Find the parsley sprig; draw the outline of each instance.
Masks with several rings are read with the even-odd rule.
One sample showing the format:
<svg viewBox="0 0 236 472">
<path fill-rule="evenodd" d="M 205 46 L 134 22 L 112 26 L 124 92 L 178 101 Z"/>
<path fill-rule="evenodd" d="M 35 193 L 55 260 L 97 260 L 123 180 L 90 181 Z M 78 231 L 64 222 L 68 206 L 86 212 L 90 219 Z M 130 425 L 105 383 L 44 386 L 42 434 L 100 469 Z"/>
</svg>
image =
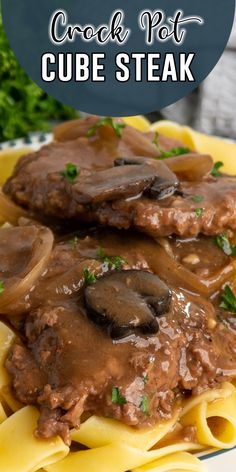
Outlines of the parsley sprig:
<svg viewBox="0 0 236 472">
<path fill-rule="evenodd" d="M 103 263 L 106 264 L 108 269 L 113 270 L 121 270 L 126 262 L 121 256 L 109 256 L 107 255 L 102 247 L 99 247 L 97 251 L 97 257 L 102 260 Z"/>
<path fill-rule="evenodd" d="M 204 209 L 202 208 L 196 208 L 195 211 L 196 216 L 199 218 L 203 215 Z"/>
<path fill-rule="evenodd" d="M 236 245 L 232 245 L 229 240 L 226 234 L 224 233 L 221 234 L 215 237 L 215 241 L 217 245 L 221 248 L 226 255 L 231 256 L 236 256 Z"/>
<path fill-rule="evenodd" d="M 111 117 L 106 117 L 99 119 L 94 125 L 90 127 L 87 133 L 88 138 L 89 137 L 93 137 L 98 129 L 99 128 L 103 126 L 108 125 L 112 127 L 117 137 L 121 138 L 122 137 L 123 129 L 125 128 L 126 124 L 124 123 L 117 122 Z"/>
<path fill-rule="evenodd" d="M 175 147 L 168 151 L 162 151 L 161 154 L 161 158 L 166 158 L 173 157 L 181 155 L 188 154 L 190 151 L 190 149 L 186 147 Z"/>
<path fill-rule="evenodd" d="M 26 72 L 21 67 L 18 62 L 10 45 L 4 30 L 0 4 L 0 82 L 1 86 L 0 93 L 0 141 L 10 140 L 27 136 L 29 132 L 42 130 L 43 132 L 51 130 L 51 122 L 77 118 L 79 112 L 68 106 L 64 105 L 48 95 L 30 79 Z"/>
<path fill-rule="evenodd" d="M 163 159 L 171 157 L 173 157 L 189 153 L 190 152 L 191 152 L 189 148 L 185 147 L 175 147 L 169 150 L 170 151 L 166 151 L 160 146 L 159 137 L 159 133 L 155 131 L 155 135 L 153 141 L 152 141 L 156 146 L 160 154 L 161 155 L 157 157 L 160 159 Z"/>
<path fill-rule="evenodd" d="M 73 183 L 76 179 L 79 174 L 79 170 L 77 166 L 72 163 L 67 163 L 65 166 L 64 170 L 62 172 L 63 177 L 71 183 Z"/>
<path fill-rule="evenodd" d="M 72 239 L 69 240 L 70 245 L 73 246 L 74 249 L 76 249 L 80 239 L 79 238 L 79 237 L 75 235 Z"/>
<path fill-rule="evenodd" d="M 224 162 L 218 161 L 216 162 L 215 163 L 212 169 L 211 174 L 214 177 L 219 177 L 221 174 L 219 170 L 224 164 L 222 163 Z"/>
<path fill-rule="evenodd" d="M 83 272 L 84 280 L 86 285 L 89 285 L 95 282 L 96 282 L 97 278 L 95 274 L 91 272 L 88 268 L 85 268 Z"/>
<path fill-rule="evenodd" d="M 143 395 L 141 400 L 140 407 L 141 411 L 146 415 L 149 415 L 149 399 L 147 395 Z"/>
<path fill-rule="evenodd" d="M 0 293 L 1 295 L 4 291 L 5 287 L 4 286 L 4 282 L 2 281 L 0 281 Z"/>
<path fill-rule="evenodd" d="M 123 405 L 127 403 L 127 402 L 126 398 L 122 395 L 121 395 L 118 387 L 113 387 L 112 390 L 112 403 L 120 405 Z"/>
<path fill-rule="evenodd" d="M 220 305 L 220 308 L 224 308 L 223 309 L 231 312 L 236 313 L 236 298 L 232 290 L 229 285 L 227 285 L 224 287 L 224 291 L 222 295 L 222 301 Z"/>
<path fill-rule="evenodd" d="M 200 195 L 193 195 L 191 198 L 193 202 L 197 203 L 201 203 L 204 199 L 204 196 Z"/>
</svg>

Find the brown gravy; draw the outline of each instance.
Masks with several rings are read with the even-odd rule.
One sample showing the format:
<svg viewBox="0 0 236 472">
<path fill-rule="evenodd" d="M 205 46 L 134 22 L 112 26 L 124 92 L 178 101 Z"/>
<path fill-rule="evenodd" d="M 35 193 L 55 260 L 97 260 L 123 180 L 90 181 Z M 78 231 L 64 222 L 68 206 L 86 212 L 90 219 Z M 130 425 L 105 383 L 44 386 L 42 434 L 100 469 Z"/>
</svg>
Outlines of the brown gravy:
<svg viewBox="0 0 236 472">
<path fill-rule="evenodd" d="M 25 296 L 21 320 L 13 318 L 10 308 L 9 315 L 11 322 L 19 326 L 25 342 L 17 341 L 9 354 L 6 365 L 12 376 L 14 389 L 17 397 L 23 403 L 32 403 L 41 407 L 41 415 L 37 434 L 46 438 L 59 433 L 68 443 L 70 426 L 78 426 L 84 412 L 94 413 L 116 418 L 132 425 L 140 427 L 153 424 L 162 418 L 169 418 L 177 402 L 185 391 L 190 391 L 194 394 L 236 375 L 236 331 L 219 317 L 219 309 L 199 291 L 197 283 L 212 295 L 221 289 L 224 282 L 225 272 L 232 262 L 216 245 L 213 239 L 203 237 L 182 241 L 176 237 L 157 241 L 133 233 L 111 232 L 100 230 L 86 236 L 74 235 L 56 243 L 47 267 L 34 286 Z M 100 277 L 108 273 L 109 266 L 97 256 L 101 247 L 106 256 L 122 256 L 124 262 L 123 269 L 138 269 L 156 273 L 167 283 L 173 293 L 170 311 L 158 318 L 159 330 L 155 335 L 134 334 L 113 341 L 107 333 L 87 317 L 83 292 L 85 268 Z M 24 254 L 23 248 L 15 247 L 14 237 L 4 256 L 11 258 L 14 251 Z M 190 255 L 200 258 L 197 264 L 183 261 Z M 214 277 L 214 285 L 209 288 L 206 282 Z M 0 258 L 0 273 L 4 278 L 4 268 Z M 183 269 L 188 276 L 185 283 L 181 273 Z M 172 263 L 177 264 L 178 270 L 173 272 Z M 195 278 L 192 282 L 191 273 Z"/>
</svg>

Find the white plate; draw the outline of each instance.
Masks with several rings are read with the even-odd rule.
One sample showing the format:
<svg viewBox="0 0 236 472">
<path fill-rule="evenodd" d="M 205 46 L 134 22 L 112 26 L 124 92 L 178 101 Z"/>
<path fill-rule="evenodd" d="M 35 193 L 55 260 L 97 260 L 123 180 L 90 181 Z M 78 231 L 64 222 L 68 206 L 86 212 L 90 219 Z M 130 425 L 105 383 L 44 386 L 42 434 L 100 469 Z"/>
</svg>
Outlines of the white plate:
<svg viewBox="0 0 236 472">
<path fill-rule="evenodd" d="M 236 468 L 236 448 L 229 450 L 224 450 L 204 455 L 201 458 L 206 466 L 207 472 L 235 472 Z"/>
<path fill-rule="evenodd" d="M 37 133 L 32 133 L 26 138 L 8 141 L 3 143 L 0 143 L 0 151 L 2 150 L 19 149 L 22 147 L 27 147 L 27 145 L 30 149 L 37 150 L 44 145 L 47 144 L 52 141 L 52 134 L 50 133 L 46 133 L 41 132 Z"/>
<path fill-rule="evenodd" d="M 236 472 L 236 448 L 233 449 L 214 452 L 209 453 L 201 455 L 200 459 L 203 461 L 206 466 L 207 472 Z M 29 149 L 37 150 L 44 145 L 50 143 L 52 140 L 52 134 L 48 133 L 32 133 L 29 138 L 16 140 L 7 142 L 0 144 L 0 150 L 13 149 L 18 149 L 22 147 L 29 147 Z"/>
</svg>

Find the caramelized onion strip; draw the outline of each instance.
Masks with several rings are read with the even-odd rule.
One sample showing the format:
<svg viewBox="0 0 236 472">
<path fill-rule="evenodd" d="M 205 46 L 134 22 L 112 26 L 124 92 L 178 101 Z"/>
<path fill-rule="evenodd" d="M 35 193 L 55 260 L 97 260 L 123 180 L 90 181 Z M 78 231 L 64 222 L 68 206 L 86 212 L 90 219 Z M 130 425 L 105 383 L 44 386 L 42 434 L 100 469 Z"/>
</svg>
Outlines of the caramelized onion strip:
<svg viewBox="0 0 236 472">
<path fill-rule="evenodd" d="M 212 169 L 214 163 L 212 158 L 210 155 L 204 154 L 188 153 L 190 154 L 184 154 L 179 156 L 171 157 L 164 160 L 166 164 L 181 180 L 192 181 L 200 181 L 205 175 L 209 174 Z"/>
<path fill-rule="evenodd" d="M 37 230 L 37 235 L 33 244 L 31 256 L 29 261 L 24 268 L 23 271 L 16 276 L 10 277 L 4 282 L 4 289 L 0 296 L 0 314 L 8 314 L 10 308 L 11 314 L 17 314 L 17 310 L 11 311 L 11 305 L 20 300 L 24 295 L 28 294 L 41 274 L 42 274 L 46 267 L 52 250 L 54 238 L 52 232 L 47 227 L 39 227 Z M 15 231 L 17 228 L 10 228 L 9 230 Z M 3 228 L 2 231 L 8 231 Z"/>
<path fill-rule="evenodd" d="M 33 296 L 34 304 L 37 304 L 42 299 L 41 290 L 45 295 L 45 299 L 50 298 L 50 300 L 58 300 L 72 297 L 81 290 L 85 282 L 84 270 L 87 270 L 96 277 L 98 277 L 104 274 L 108 271 L 108 267 L 100 261 L 93 259 L 84 259 L 73 266 L 68 270 L 59 274 L 51 279 L 46 277 L 40 284 L 40 293 L 37 287 L 36 288 Z"/>
<path fill-rule="evenodd" d="M 219 290 L 225 282 L 229 280 L 234 274 L 236 270 L 236 261 L 232 261 L 221 270 L 212 276 L 207 278 L 197 276 L 182 265 L 169 255 L 163 247 L 159 243 L 155 255 L 150 262 L 153 271 L 163 279 L 176 284 L 177 280 L 180 286 L 187 287 L 192 291 L 204 295 L 209 296 Z"/>
<path fill-rule="evenodd" d="M 56 141 L 61 142 L 65 142 L 77 139 L 81 137 L 86 137 L 89 129 L 91 127 L 97 122 L 98 118 L 94 116 L 90 116 L 88 119 L 84 120 L 80 119 L 70 120 L 62 123 L 56 126 L 53 131 L 54 137 Z"/>
<path fill-rule="evenodd" d="M 27 212 L 20 207 L 15 204 L 8 198 L 3 194 L 1 190 L 0 191 L 0 224 L 5 224 L 3 223 L 7 222 L 14 225 L 16 225 L 20 217 L 28 217 L 28 216 Z"/>
</svg>

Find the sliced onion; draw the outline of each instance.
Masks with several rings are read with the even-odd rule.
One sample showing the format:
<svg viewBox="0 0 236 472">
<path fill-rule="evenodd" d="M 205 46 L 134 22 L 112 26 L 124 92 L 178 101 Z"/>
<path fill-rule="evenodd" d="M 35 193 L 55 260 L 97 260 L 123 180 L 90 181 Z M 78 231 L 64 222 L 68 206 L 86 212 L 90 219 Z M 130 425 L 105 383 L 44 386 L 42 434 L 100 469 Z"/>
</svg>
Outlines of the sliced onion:
<svg viewBox="0 0 236 472">
<path fill-rule="evenodd" d="M 181 180 L 192 181 L 200 181 L 205 175 L 209 174 L 213 166 L 213 160 L 211 156 L 203 154 L 190 153 L 188 154 L 184 154 L 179 156 L 171 157 L 164 160 L 166 164 Z"/>
<path fill-rule="evenodd" d="M 127 157 L 127 150 L 130 149 L 129 155 L 142 156 L 155 158 L 159 154 L 156 145 L 152 141 L 148 135 L 137 130 L 129 126 L 123 129 L 122 140 L 125 145 L 125 153 L 121 152 L 121 155 Z"/>
<path fill-rule="evenodd" d="M 0 246 L 0 257 L 2 258 L 1 277 L 4 289 L 0 296 L 0 314 L 7 314 L 16 315 L 22 312 L 22 298 L 27 295 L 33 287 L 40 275 L 42 274 L 46 267 L 52 250 L 54 238 L 51 230 L 45 227 L 28 226 L 4 228 L 0 230 L 0 239 L 2 243 Z M 9 257 L 9 261 L 16 265 L 11 270 L 10 264 L 7 263 L 7 257 Z M 15 260 L 14 257 L 14 250 L 15 252 Z"/>
<path fill-rule="evenodd" d="M 45 299 L 58 300 L 72 297 L 79 292 L 79 291 L 83 286 L 85 282 L 84 275 L 84 270 L 87 269 L 91 272 L 90 273 L 95 275 L 95 277 L 99 277 L 108 271 L 108 267 L 107 267 L 101 262 L 97 260 L 93 259 L 85 259 L 78 262 L 68 270 L 53 276 L 51 279 L 46 277 L 41 279 L 40 284 L 36 288 L 32 295 L 31 303 L 34 307 L 41 303 L 42 299 L 42 294 Z"/>
<path fill-rule="evenodd" d="M 71 140 L 75 140 L 81 137 L 86 137 L 89 129 L 90 128 L 98 121 L 98 117 L 94 116 L 91 116 L 86 119 L 77 119 L 68 121 L 61 124 L 60 124 L 54 128 L 54 137 L 56 141 L 63 142 L 69 141 Z"/>
<path fill-rule="evenodd" d="M 160 237 L 155 240 L 164 248 L 164 249 L 168 255 L 172 258 L 174 258 L 174 256 L 172 248 L 170 243 L 169 242 L 167 238 L 163 237 Z"/>
<path fill-rule="evenodd" d="M 15 225 L 17 224 L 20 217 L 29 217 L 29 214 L 19 206 L 18 206 L 12 202 L 9 198 L 4 195 L 0 189 L 0 224 L 4 224 L 6 222 Z"/>
<path fill-rule="evenodd" d="M 195 293 L 209 296 L 219 290 L 225 282 L 229 280 L 236 272 L 236 261 L 231 261 L 228 265 L 212 276 L 207 278 L 203 278 L 196 275 L 182 265 L 169 255 L 163 247 L 159 243 L 155 254 L 149 262 L 153 271 L 163 279 L 171 283 L 175 286 L 184 287 Z"/>
</svg>

